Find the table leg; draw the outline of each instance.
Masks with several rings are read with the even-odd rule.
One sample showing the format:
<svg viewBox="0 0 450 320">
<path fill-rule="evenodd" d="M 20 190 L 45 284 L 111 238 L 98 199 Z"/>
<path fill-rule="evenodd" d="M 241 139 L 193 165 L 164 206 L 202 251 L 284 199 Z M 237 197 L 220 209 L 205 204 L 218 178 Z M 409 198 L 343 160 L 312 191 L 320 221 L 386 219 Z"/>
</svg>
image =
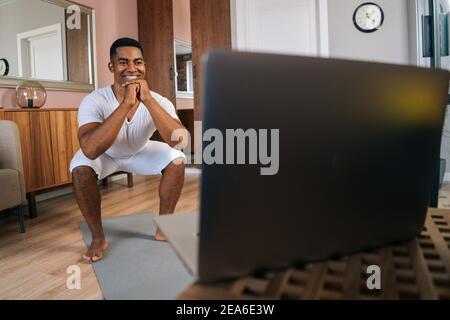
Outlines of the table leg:
<svg viewBox="0 0 450 320">
<path fill-rule="evenodd" d="M 127 176 L 128 188 L 132 188 L 134 186 L 133 175 L 132 173 L 127 173 Z"/>
</svg>

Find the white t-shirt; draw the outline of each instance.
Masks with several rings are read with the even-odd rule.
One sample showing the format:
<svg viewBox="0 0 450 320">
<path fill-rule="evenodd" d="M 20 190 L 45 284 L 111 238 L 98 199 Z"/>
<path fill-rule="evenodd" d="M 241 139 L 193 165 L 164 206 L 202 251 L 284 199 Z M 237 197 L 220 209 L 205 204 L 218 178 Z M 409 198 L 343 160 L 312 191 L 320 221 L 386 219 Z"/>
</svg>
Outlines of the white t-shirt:
<svg viewBox="0 0 450 320">
<path fill-rule="evenodd" d="M 141 151 L 146 144 L 157 129 L 151 116 L 146 106 L 141 103 L 133 117 L 131 122 L 126 119 L 114 143 L 105 153 L 113 158 L 128 158 Z M 102 123 L 118 108 L 120 104 L 117 100 L 111 87 L 109 86 L 95 91 L 83 99 L 78 112 L 78 123 L 79 127 L 89 123 Z M 175 119 L 179 120 L 174 106 L 168 99 L 151 90 L 151 95 L 164 110 Z"/>
</svg>

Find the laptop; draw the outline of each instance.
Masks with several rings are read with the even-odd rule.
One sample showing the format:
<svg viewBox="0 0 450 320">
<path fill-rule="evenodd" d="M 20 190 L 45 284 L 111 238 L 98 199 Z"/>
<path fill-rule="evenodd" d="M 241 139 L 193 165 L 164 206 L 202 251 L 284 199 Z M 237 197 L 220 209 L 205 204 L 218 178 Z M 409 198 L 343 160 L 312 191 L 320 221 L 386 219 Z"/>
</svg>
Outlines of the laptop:
<svg viewBox="0 0 450 320">
<path fill-rule="evenodd" d="M 412 239 L 421 232 L 429 204 L 432 185 L 438 168 L 442 132 L 449 85 L 449 72 L 407 66 L 307 57 L 249 53 L 215 50 L 208 53 L 204 59 L 203 95 L 203 130 L 223 134 L 223 145 L 232 144 L 227 137 L 227 131 L 241 129 L 248 133 L 245 139 L 245 156 L 238 156 L 239 142 L 232 148 L 211 152 L 217 162 L 202 165 L 200 214 L 181 214 L 157 217 L 156 222 L 182 260 L 199 282 L 212 282 L 324 260 Z M 277 164 L 267 162 L 269 153 L 280 156 Z M 211 151 L 211 139 L 204 139 L 204 149 Z M 255 138 L 255 131 L 258 143 L 256 164 L 254 150 Z"/>
</svg>

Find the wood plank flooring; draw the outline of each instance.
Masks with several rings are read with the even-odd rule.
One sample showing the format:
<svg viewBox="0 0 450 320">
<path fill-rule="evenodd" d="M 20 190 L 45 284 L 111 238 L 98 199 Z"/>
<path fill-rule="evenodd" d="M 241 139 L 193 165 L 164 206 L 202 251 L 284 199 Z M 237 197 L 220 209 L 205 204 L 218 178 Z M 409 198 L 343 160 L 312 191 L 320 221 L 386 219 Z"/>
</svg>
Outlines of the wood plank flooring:
<svg viewBox="0 0 450 320">
<path fill-rule="evenodd" d="M 91 265 L 82 263 L 79 260 L 85 249 L 78 223 L 82 218 L 73 196 L 71 194 L 38 203 L 39 217 L 33 220 L 26 219 L 27 232 L 23 235 L 19 234 L 16 216 L 8 218 L 1 217 L 0 222 L 0 299 L 102 299 L 102 294 Z M 103 217 L 110 217 L 119 216 L 142 212 L 157 212 L 159 205 L 158 189 L 160 177 L 142 177 L 136 176 L 135 181 L 135 186 L 129 190 L 126 186 L 126 179 L 113 182 L 106 188 L 101 187 Z M 195 212 L 199 210 L 199 175 L 187 175 L 182 195 L 175 212 Z M 82 290 L 66 290 L 67 268 L 71 265 L 79 265 L 81 269 L 82 281 Z M 446 183 L 440 191 L 440 207 L 450 208 L 450 184 Z"/>
<path fill-rule="evenodd" d="M 18 224 L 15 216 L 0 219 L 0 299 L 49 299 L 54 300 L 77 299 L 103 299 L 102 294 L 91 265 L 81 262 L 80 258 L 86 250 L 79 227 L 82 217 L 72 193 L 57 198 L 38 203 L 38 218 L 32 220 L 26 219 L 27 232 L 23 235 L 18 234 Z M 146 212 L 158 213 L 159 204 L 158 190 L 160 177 L 145 177 L 135 176 L 134 188 L 126 188 L 126 179 L 112 182 L 108 187 L 101 187 L 102 199 L 102 214 L 103 218 Z M 175 212 L 199 212 L 199 174 L 186 175 L 183 192 Z M 72 265 L 78 265 L 81 269 L 81 290 L 66 290 L 67 268 Z"/>
</svg>

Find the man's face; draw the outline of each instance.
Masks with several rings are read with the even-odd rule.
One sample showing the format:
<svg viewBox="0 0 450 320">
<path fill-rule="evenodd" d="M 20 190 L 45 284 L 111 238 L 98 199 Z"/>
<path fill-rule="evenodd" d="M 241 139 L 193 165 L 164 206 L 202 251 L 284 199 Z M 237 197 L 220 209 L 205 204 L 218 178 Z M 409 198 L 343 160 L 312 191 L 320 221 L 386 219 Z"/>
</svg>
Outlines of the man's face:
<svg viewBox="0 0 450 320">
<path fill-rule="evenodd" d="M 109 63 L 109 68 L 112 73 L 114 73 L 114 80 L 115 84 L 123 85 L 124 84 L 136 80 L 144 80 L 146 75 L 146 65 L 143 58 L 142 53 L 140 49 L 135 47 L 121 47 L 116 49 L 116 53 L 113 57 L 113 61 Z"/>
</svg>

